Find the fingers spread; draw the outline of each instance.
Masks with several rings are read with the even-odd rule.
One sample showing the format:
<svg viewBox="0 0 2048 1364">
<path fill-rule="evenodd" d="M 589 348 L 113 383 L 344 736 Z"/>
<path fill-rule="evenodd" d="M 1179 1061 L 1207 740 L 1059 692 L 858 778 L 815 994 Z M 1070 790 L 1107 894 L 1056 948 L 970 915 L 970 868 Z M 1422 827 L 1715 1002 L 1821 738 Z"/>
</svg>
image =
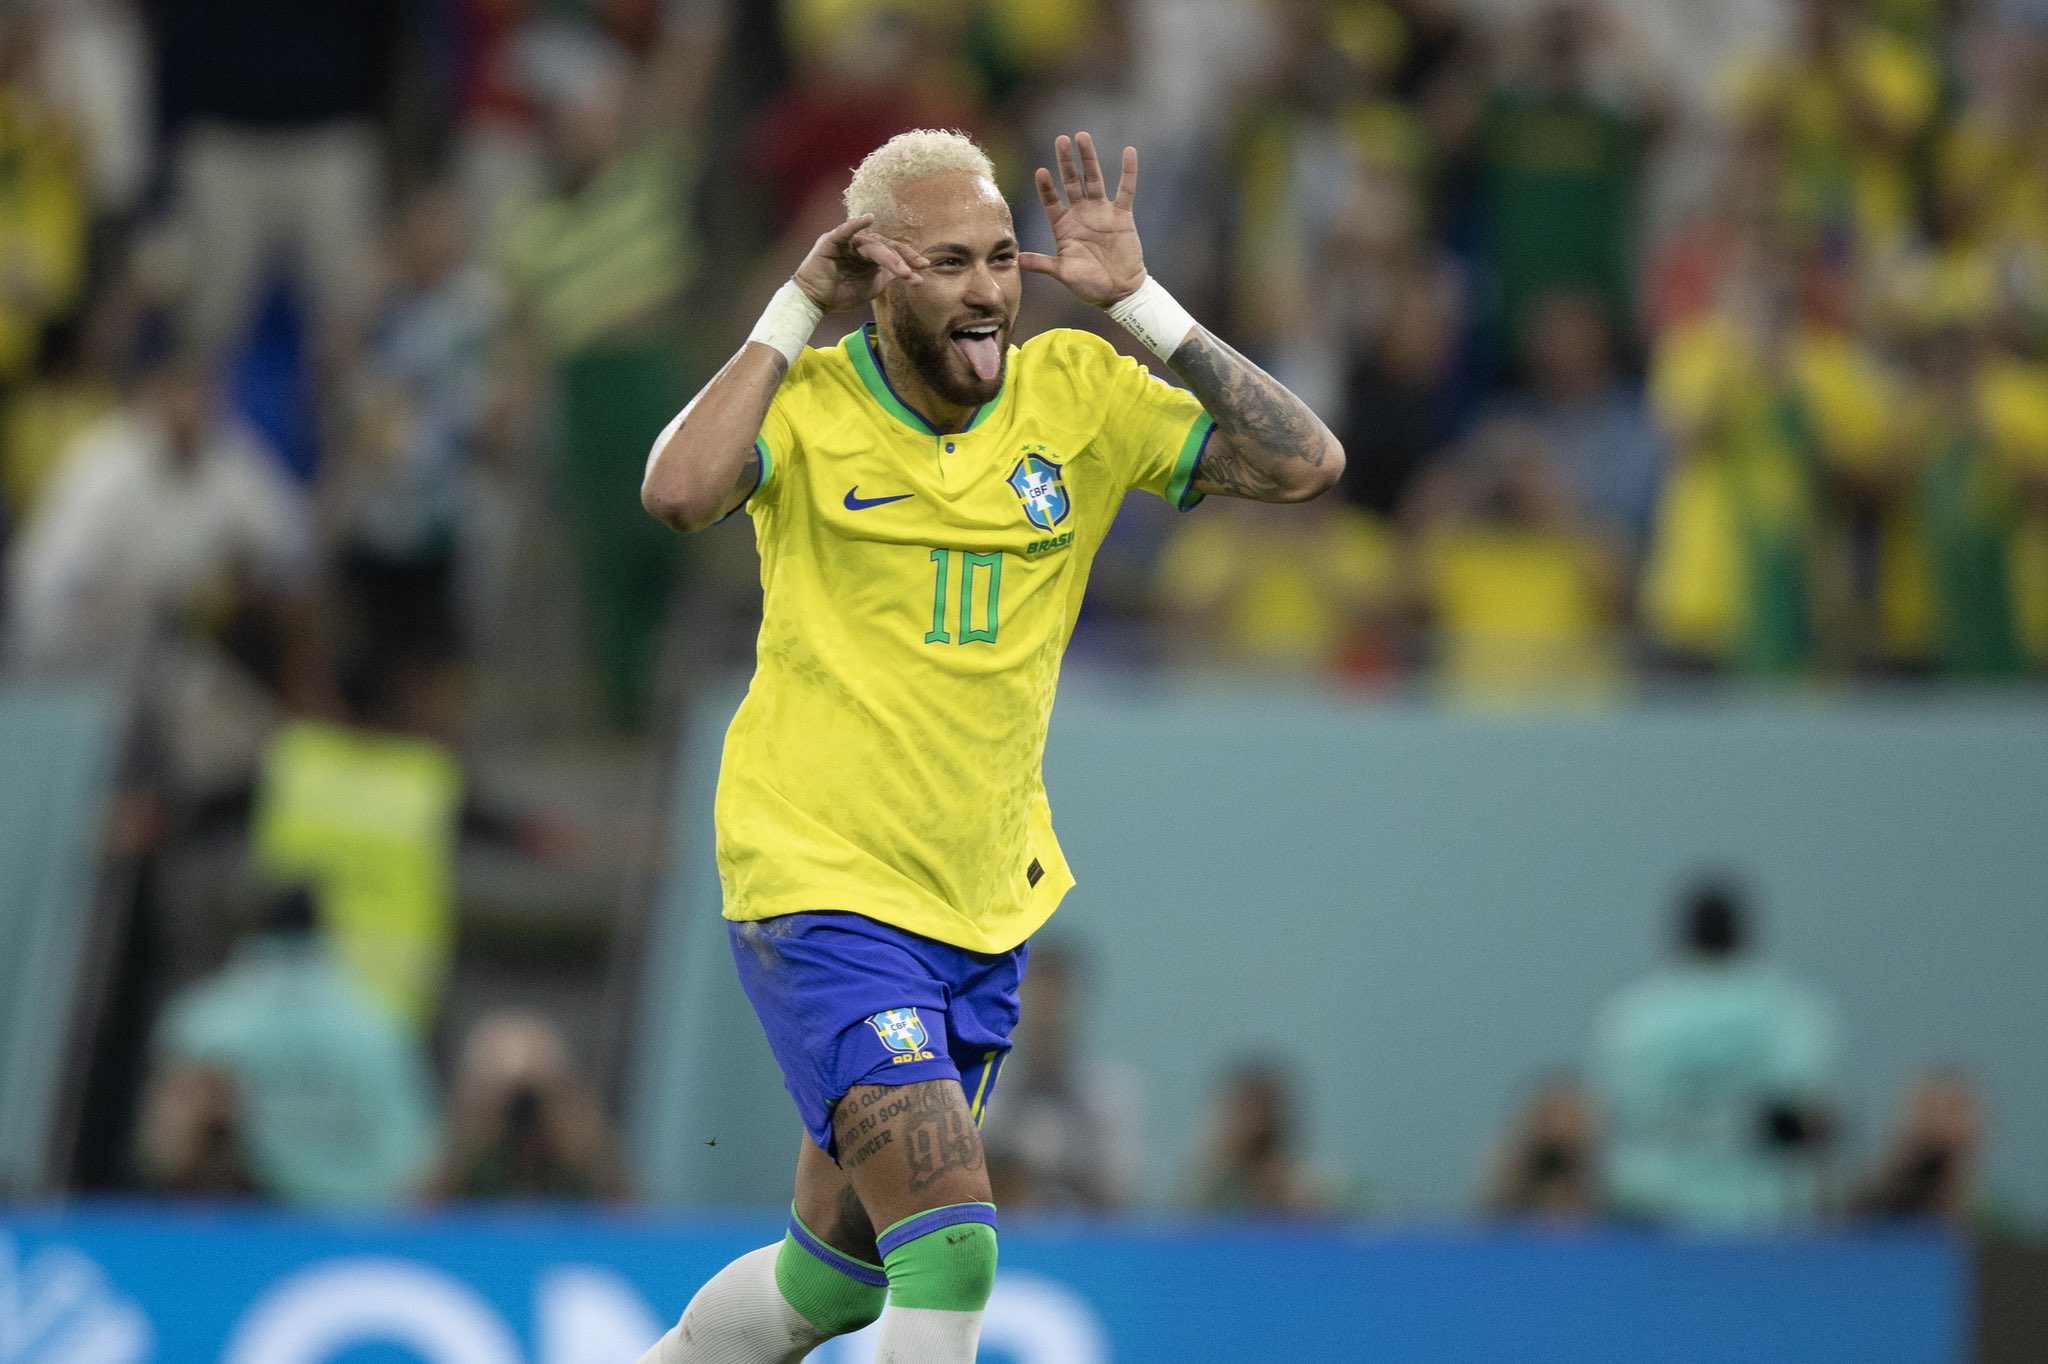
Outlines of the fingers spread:
<svg viewBox="0 0 2048 1364">
<path fill-rule="evenodd" d="M 1134 201 L 1138 172 L 1138 160 L 1136 147 L 1127 145 L 1123 150 L 1119 185 L 1115 201 L 1121 208 L 1130 209 Z"/>
<path fill-rule="evenodd" d="M 1049 216 L 1056 219 L 1057 215 L 1064 211 L 1064 203 L 1059 194 L 1051 171 L 1042 167 L 1036 171 L 1034 181 L 1038 195 Z"/>
<path fill-rule="evenodd" d="M 1073 140 L 1062 134 L 1055 142 L 1056 160 L 1062 185 L 1070 202 L 1085 197 L 1082 175 L 1076 158 Z"/>
<path fill-rule="evenodd" d="M 1034 252 L 1020 252 L 1017 259 L 1021 269 L 1058 278 L 1059 274 L 1058 262 L 1056 257 Z"/>
<path fill-rule="evenodd" d="M 1091 135 L 1085 131 L 1078 134 L 1075 142 L 1078 153 L 1084 194 L 1088 197 L 1100 199 L 1108 197 L 1106 183 Z"/>
</svg>

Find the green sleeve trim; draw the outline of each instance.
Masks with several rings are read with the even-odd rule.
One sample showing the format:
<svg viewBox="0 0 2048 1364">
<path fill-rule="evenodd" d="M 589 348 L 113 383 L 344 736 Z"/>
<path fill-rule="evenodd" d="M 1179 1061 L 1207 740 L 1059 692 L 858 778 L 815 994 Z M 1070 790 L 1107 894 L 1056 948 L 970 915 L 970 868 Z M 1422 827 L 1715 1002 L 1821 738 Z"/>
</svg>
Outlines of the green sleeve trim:
<svg viewBox="0 0 2048 1364">
<path fill-rule="evenodd" d="M 1183 443 L 1165 492 L 1165 500 L 1178 510 L 1187 511 L 1200 503 L 1206 495 L 1193 487 L 1193 481 L 1206 445 L 1216 426 L 1215 420 L 1204 411 L 1194 421 Z"/>
<path fill-rule="evenodd" d="M 761 464 L 755 485 L 743 500 L 719 518 L 719 524 L 736 515 L 752 501 L 753 497 L 767 487 L 773 475 L 773 459 L 764 437 L 757 436 L 753 444 Z"/>
</svg>

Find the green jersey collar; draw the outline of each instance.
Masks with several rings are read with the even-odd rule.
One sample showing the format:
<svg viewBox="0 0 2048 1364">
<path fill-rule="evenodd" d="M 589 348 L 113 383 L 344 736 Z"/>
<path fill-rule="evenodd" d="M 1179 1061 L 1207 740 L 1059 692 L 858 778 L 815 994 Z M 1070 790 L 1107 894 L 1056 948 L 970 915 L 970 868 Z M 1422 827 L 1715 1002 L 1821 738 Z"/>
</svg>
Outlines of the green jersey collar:
<svg viewBox="0 0 2048 1364">
<path fill-rule="evenodd" d="M 872 322 L 845 337 L 842 345 L 855 370 L 871 397 L 896 420 L 922 435 L 935 436 L 948 433 L 940 433 L 933 424 L 903 401 L 890 384 L 881 364 L 875 341 L 876 326 Z M 977 408 L 970 417 L 961 434 L 975 430 L 1001 403 L 1007 391 L 1009 374 L 1006 360 L 1002 386 L 995 398 Z"/>
</svg>

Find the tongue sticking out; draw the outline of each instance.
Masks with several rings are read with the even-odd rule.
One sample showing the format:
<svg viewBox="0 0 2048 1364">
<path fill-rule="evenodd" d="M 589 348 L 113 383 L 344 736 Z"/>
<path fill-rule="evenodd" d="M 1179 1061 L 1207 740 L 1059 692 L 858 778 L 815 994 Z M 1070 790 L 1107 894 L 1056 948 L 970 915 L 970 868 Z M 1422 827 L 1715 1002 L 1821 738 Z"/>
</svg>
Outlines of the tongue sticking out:
<svg viewBox="0 0 2048 1364">
<path fill-rule="evenodd" d="M 996 335 L 980 335 L 954 336 L 954 343 L 965 357 L 979 378 L 984 382 L 992 382 L 998 378 L 1001 366 L 1001 355 Z"/>
</svg>

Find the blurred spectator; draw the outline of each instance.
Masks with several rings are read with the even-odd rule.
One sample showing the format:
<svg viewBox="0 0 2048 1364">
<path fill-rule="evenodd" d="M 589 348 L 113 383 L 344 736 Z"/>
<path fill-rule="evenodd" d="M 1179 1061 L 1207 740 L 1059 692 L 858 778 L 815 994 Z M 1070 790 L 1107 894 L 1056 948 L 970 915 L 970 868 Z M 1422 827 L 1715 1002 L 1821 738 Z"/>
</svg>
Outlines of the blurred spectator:
<svg viewBox="0 0 2048 1364">
<path fill-rule="evenodd" d="M 424 682 L 459 668 L 464 642 L 458 607 L 458 583 L 469 529 L 464 513 L 477 505 L 485 478 L 474 460 L 493 382 L 490 366 L 502 316 L 495 280 L 471 262 L 466 212 L 451 188 L 436 186 L 416 191 L 401 207 L 390 234 L 388 274 L 345 396 L 337 454 L 326 473 L 325 500 L 339 559 L 339 579 L 349 606 L 345 670 L 368 690 L 389 691 L 404 671 Z"/>
<path fill-rule="evenodd" d="M 1597 699 L 1614 693 L 1622 674 L 1614 634 L 1620 590 L 1620 567 L 1609 543 L 1578 513 L 1555 456 L 1534 426 L 1522 419 L 1500 419 L 1477 432 L 1466 455 L 1435 470 L 1411 501 L 1410 590 L 1433 636 L 1436 673 L 1450 695 L 1468 701 L 1494 703 L 1524 699 Z"/>
<path fill-rule="evenodd" d="M 1644 322 L 1653 341 L 1713 310 L 1730 294 L 1731 277 L 1770 270 L 1788 238 L 1781 188 L 1783 165 L 1775 140 L 1752 132 L 1702 158 L 1712 165 L 1703 204 L 1652 247 L 1645 284 Z"/>
<path fill-rule="evenodd" d="M 1832 1144 L 1837 1046 L 1832 1011 L 1818 996 L 1763 964 L 1751 951 L 1749 908 L 1738 890 L 1713 881 L 1689 891 L 1678 920 L 1677 960 L 1619 996 L 1603 1010 L 1595 1040 L 1593 1074 L 1600 1126 L 1606 1140 L 1605 1203 L 1617 1214 L 1687 1227 L 1763 1231 L 1810 1224 L 1823 1210 L 1825 1161 Z"/>
<path fill-rule="evenodd" d="M 982 1122 L 991 1170 L 1002 1172 L 1008 1194 L 999 1196 L 1006 1206 L 1111 1211 L 1128 1206 L 1134 1194 L 1140 1159 L 1140 1119 L 1136 1078 L 1111 1062 L 1080 1054 L 1087 1006 L 1080 996 L 1087 983 L 1080 957 L 1060 943 L 1034 945 L 1021 993 L 1022 1012 L 1014 1043 Z"/>
<path fill-rule="evenodd" d="M 223 1069 L 190 1064 L 161 1074 L 151 1085 L 139 1123 L 136 1158 L 143 1184 L 152 1193 L 184 1198 L 233 1199 L 255 1197 L 260 1191 L 247 1166 L 241 1102 L 233 1076 Z"/>
<path fill-rule="evenodd" d="M 115 311 L 103 304 L 45 330 L 37 371 L 0 402 L 0 499 L 0 514 L 20 525 L 27 522 L 64 459 L 77 447 L 80 437 L 114 413 L 119 404 L 114 353 L 123 326 Z"/>
<path fill-rule="evenodd" d="M 1481 184 L 1482 249 L 1486 272 L 1484 330 L 1503 356 L 1527 329 L 1538 300 L 1556 290 L 1582 291 L 1598 301 L 1615 333 L 1627 335 L 1636 320 L 1635 292 L 1645 161 L 1671 117 L 1666 83 L 1622 9 L 1569 0 L 1542 8 L 1489 101 L 1477 131 L 1476 156 Z"/>
<path fill-rule="evenodd" d="M 155 1066 L 138 1149 L 157 1161 L 156 1179 L 204 1178 L 215 1186 L 234 1182 L 226 1152 L 232 1132 L 255 1186 L 265 1197 L 310 1208 L 376 1208 L 402 1205 L 415 1194 L 432 1155 L 434 1124 L 431 1078 L 421 1048 L 403 1027 L 361 993 L 315 932 L 311 895 L 296 889 L 276 898 L 259 930 L 243 941 L 219 973 L 178 992 L 159 1019 L 154 1046 Z"/>
<path fill-rule="evenodd" d="M 683 350 L 680 303 L 700 264 L 691 224 L 696 89 L 677 88 L 678 72 L 666 65 L 639 76 L 619 59 L 552 109 L 552 183 L 545 197 L 515 221 L 502 256 L 523 340 L 545 371 L 525 377 L 553 389 L 555 464 L 583 599 L 586 645 L 600 678 L 606 717 L 616 729 L 635 729 L 646 721 L 653 690 L 653 669 L 681 552 L 672 533 L 641 511 L 637 498 L 649 432 L 659 431 L 686 400 L 693 369 Z"/>
<path fill-rule="evenodd" d="M 1345 343 L 1362 328 L 1348 314 L 1392 262 L 1375 258 L 1411 253 L 1426 217 L 1413 191 L 1427 164 L 1424 130 L 1414 112 L 1386 89 L 1394 52 L 1341 6 L 1310 1 L 1273 6 L 1273 42 L 1261 78 L 1247 92 L 1234 136 L 1237 175 L 1230 188 L 1235 246 L 1231 311 L 1247 349 L 1317 410 L 1332 410 L 1343 379 Z M 1364 276 L 1364 290 L 1343 276 Z"/>
<path fill-rule="evenodd" d="M 429 738 L 388 729 L 394 697 L 379 697 L 357 726 L 298 719 L 280 726 L 263 748 L 250 810 L 251 855 L 266 874 L 311 886 L 335 961 L 347 968 L 359 988 L 390 1014 L 424 1031 L 436 1016 L 454 937 L 454 860 L 463 800 L 463 774 L 453 751 Z"/>
<path fill-rule="evenodd" d="M 1302 1152 L 1294 1084 L 1285 1071 L 1270 1063 L 1256 1062 L 1240 1067 L 1225 1080 L 1207 1124 L 1208 1134 L 1201 1149 L 1194 1186 L 1194 1205 L 1212 1212 L 1290 1216 L 1319 1216 L 1337 1212 L 1338 1201 L 1327 1179 Z"/>
<path fill-rule="evenodd" d="M 94 259 L 102 269 L 110 264 L 150 185 L 154 148 L 149 70 L 151 56 L 146 29 L 134 0 L 66 0 L 34 7 L 41 26 L 39 85 L 76 130 L 80 159 L 94 226 Z"/>
<path fill-rule="evenodd" d="M 448 1133 L 428 1192 L 436 1199 L 616 1200 L 624 1195 L 616 1138 L 593 1091 L 556 1027 L 537 1015 L 507 1012 L 488 1015 L 472 1026 L 464 1040 L 453 1077 Z"/>
<path fill-rule="evenodd" d="M 189 257 L 184 341 L 216 359 L 239 344 L 278 255 L 283 254 L 321 333 L 360 304 L 361 281 L 368 278 L 384 184 L 376 120 L 385 107 L 397 63 L 403 11 L 399 0 L 303 0 L 283 6 L 265 0 L 160 0 L 146 8 L 154 42 L 159 118 L 175 139 L 174 189 Z"/>
<path fill-rule="evenodd" d="M 1727 273 L 1713 309 L 1662 337 L 1652 361 L 1651 398 L 1670 453 L 1641 586 L 1641 612 L 1650 634 L 1667 655 L 1690 666 L 1731 667 L 1769 675 L 1809 671 L 1823 659 L 1827 633 L 1849 625 L 1839 610 L 1847 556 L 1836 530 L 1837 496 L 1867 496 L 1893 456 L 1896 387 L 1864 342 L 1838 320 L 1828 279 L 1811 258 L 1779 242 L 1756 245 L 1745 269 Z"/>
<path fill-rule="evenodd" d="M 1215 505 L 1179 526 L 1156 564 L 1157 591 L 1176 661 L 1184 666 L 1258 670 L 1307 676 L 1337 672 L 1364 678 L 1383 676 L 1395 665 L 1398 587 L 1394 538 L 1385 526 L 1331 498 L 1292 508 L 1218 498 Z"/>
<path fill-rule="evenodd" d="M 247 766 L 176 806 L 168 832 L 174 841 L 225 826 L 246 832 L 251 863 L 268 878 L 308 887 L 329 949 L 367 995 L 424 1035 L 436 1018 L 456 936 L 456 858 L 464 840 L 500 848 L 538 864 L 573 848 L 575 827 L 546 809 L 504 809 L 476 791 L 445 728 L 449 707 L 427 678 L 401 672 L 385 679 L 358 676 L 337 688 L 342 718 L 277 717 L 261 732 Z"/>
<path fill-rule="evenodd" d="M 1728 62 L 1737 52 L 1781 46 L 1789 17 L 1787 0 L 1721 0 L 1703 5 L 1694 0 L 1626 0 L 1633 21 L 1641 26 L 1646 44 L 1655 55 L 1685 116 L 1696 121 L 1726 98 L 1722 84 Z"/>
<path fill-rule="evenodd" d="M 2048 387 L 2040 370 L 2002 360 L 1991 332 L 1986 299 L 1930 298 L 1933 315 L 1924 317 L 1908 348 L 1915 384 L 1904 416 L 1911 457 L 1899 473 L 1896 510 L 1888 519 L 1881 583 L 1884 642 L 1890 657 L 1958 678 L 2013 678 L 2025 670 L 2022 593 L 2039 588 L 2014 575 L 2021 530 L 2022 478 L 2048 460 Z"/>
<path fill-rule="evenodd" d="M 1377 23 L 1393 52 L 1387 80 L 1390 90 L 1401 100 L 1425 107 L 1451 83 L 1472 77 L 1484 56 L 1484 28 L 1464 0 L 1389 0 L 1387 8 L 1394 23 L 1381 18 Z"/>
<path fill-rule="evenodd" d="M 1453 433 L 1456 400 L 1455 369 L 1466 308 L 1452 269 L 1426 266 L 1390 279 L 1376 332 L 1360 324 L 1345 377 L 1342 405 L 1336 428 L 1348 454 L 1340 490 L 1351 503 L 1379 517 L 1390 518 L 1399 510 L 1422 469 L 1446 447 Z M 1361 299 L 1352 306 L 1363 325 L 1368 311 Z"/>
<path fill-rule="evenodd" d="M 1975 1085 L 1966 1075 L 1953 1071 L 1937 1071 L 1921 1079 L 1909 1092 L 1875 1174 L 1850 1200 L 1851 1213 L 1862 1217 L 1931 1219 L 1965 1228 L 1982 1213 L 1978 1186 L 1984 1140 L 1983 1106 Z"/>
<path fill-rule="evenodd" d="M 1524 408 L 1534 428 L 1558 461 L 1579 520 L 1617 546 L 1626 548 L 1631 564 L 1640 558 L 1653 512 L 1662 461 L 1657 435 L 1642 397 L 1621 380 L 1615 334 L 1601 303 L 1590 294 L 1559 291 L 1534 300 L 1523 342 L 1526 389 Z"/>
<path fill-rule="evenodd" d="M 545 60 L 549 45 L 537 31 L 541 23 L 530 0 L 459 0 L 451 7 L 457 52 L 454 96 L 457 131 L 457 174 L 465 198 L 476 214 L 485 239 L 493 240 L 540 192 L 543 179 L 542 116 L 549 94 L 541 74 L 562 65 Z"/>
<path fill-rule="evenodd" d="M 775 235 L 809 239 L 844 218 L 837 201 L 852 167 L 895 133 L 918 127 L 958 128 L 974 135 L 985 120 L 963 49 L 965 15 L 951 5 L 880 3 L 796 3 L 784 7 L 784 28 L 795 66 L 788 85 L 762 113 L 747 137 L 747 159 L 767 199 Z"/>
<path fill-rule="evenodd" d="M 1878 26 L 1860 0 L 1796 0 L 1793 30 L 1787 50 L 1756 50 L 1732 60 L 1725 80 L 1743 126 L 1782 147 L 1786 168 L 1782 189 L 1790 219 L 1807 240 L 1819 239 L 1837 250 L 1890 250 L 1912 226 L 1916 207 L 1911 157 L 1937 106 L 1937 71 L 1924 50 Z"/>
<path fill-rule="evenodd" d="M 172 357 L 152 362 L 119 412 L 81 434 L 40 496 L 35 514 L 11 550 L 11 649 L 20 663 L 52 671 L 130 662 L 164 637 L 226 639 L 233 627 L 254 621 L 275 646 L 270 678 L 284 693 L 310 705 L 322 694 L 309 608 L 314 573 L 303 501 L 254 433 L 219 410 L 212 371 L 192 359 Z"/>
<path fill-rule="evenodd" d="M 89 213 L 75 127 L 41 93 L 35 80 L 40 22 L 17 5 L 0 14 L 0 390 L 22 378 L 34 366 L 44 326 L 75 307 L 85 281 Z"/>
<path fill-rule="evenodd" d="M 1983 54 L 1982 81 L 1938 135 L 1931 165 L 1932 237 L 1949 264 L 1977 270 L 1994 282 L 1995 302 L 2010 333 L 2038 349 L 2048 337 L 2048 27 L 1997 33 Z"/>
<path fill-rule="evenodd" d="M 1591 1100 L 1575 1080 L 1548 1081 L 1537 1090 L 1498 1150 L 1481 1199 L 1482 1210 L 1493 1216 L 1565 1221 L 1588 1220 L 1599 1213 L 1598 1154 Z"/>
</svg>

